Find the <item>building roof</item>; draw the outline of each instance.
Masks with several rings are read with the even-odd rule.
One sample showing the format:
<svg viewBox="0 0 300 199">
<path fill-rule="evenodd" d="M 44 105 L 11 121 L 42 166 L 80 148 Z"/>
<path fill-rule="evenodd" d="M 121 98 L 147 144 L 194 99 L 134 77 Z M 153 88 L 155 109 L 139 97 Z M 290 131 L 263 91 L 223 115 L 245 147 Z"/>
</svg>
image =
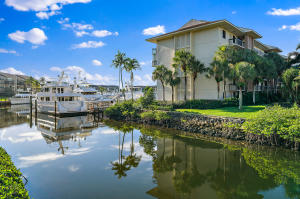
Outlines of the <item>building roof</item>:
<svg viewBox="0 0 300 199">
<path fill-rule="evenodd" d="M 280 53 L 278 52 L 282 52 L 282 50 L 277 47 L 269 45 L 264 44 L 261 42 L 257 40 L 254 40 L 254 46 L 264 51 L 265 52 L 269 52 L 271 51 Z"/>
<path fill-rule="evenodd" d="M 157 41 L 163 39 L 173 36 L 177 34 L 184 33 L 190 31 L 219 27 L 229 30 L 238 36 L 242 36 L 246 34 L 250 34 L 253 38 L 257 39 L 263 37 L 255 31 L 251 29 L 239 27 L 224 19 L 225 20 L 206 21 L 202 20 L 198 20 L 192 19 L 185 24 L 180 28 L 177 30 L 167 33 L 157 36 L 147 39 L 146 41 L 157 43 Z"/>
<path fill-rule="evenodd" d="M 21 75 L 12 74 L 0 72 L 0 75 L 5 77 L 8 78 L 15 79 L 17 77 L 25 80 L 29 78 L 29 76 Z"/>
</svg>

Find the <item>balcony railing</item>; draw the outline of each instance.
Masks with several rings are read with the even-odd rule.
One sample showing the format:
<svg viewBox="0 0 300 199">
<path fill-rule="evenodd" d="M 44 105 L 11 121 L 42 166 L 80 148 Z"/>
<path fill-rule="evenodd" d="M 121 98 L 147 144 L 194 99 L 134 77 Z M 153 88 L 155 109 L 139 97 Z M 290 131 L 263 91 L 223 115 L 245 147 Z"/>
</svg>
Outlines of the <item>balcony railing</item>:
<svg viewBox="0 0 300 199">
<path fill-rule="evenodd" d="M 234 39 L 234 38 L 230 39 L 229 40 L 229 45 L 232 46 L 238 46 L 244 48 L 245 46 L 244 42 L 241 40 L 237 38 Z"/>
<path fill-rule="evenodd" d="M 157 48 L 152 48 L 152 54 L 154 57 L 157 53 Z"/>
</svg>

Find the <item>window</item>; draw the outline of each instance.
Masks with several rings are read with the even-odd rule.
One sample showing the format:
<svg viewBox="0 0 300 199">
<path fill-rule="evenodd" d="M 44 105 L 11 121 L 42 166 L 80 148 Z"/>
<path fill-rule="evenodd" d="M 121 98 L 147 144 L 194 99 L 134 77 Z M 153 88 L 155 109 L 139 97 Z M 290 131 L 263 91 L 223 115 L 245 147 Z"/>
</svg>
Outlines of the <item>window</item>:
<svg viewBox="0 0 300 199">
<path fill-rule="evenodd" d="M 237 37 L 233 36 L 233 43 L 236 43 L 236 38 Z"/>
<path fill-rule="evenodd" d="M 50 97 L 46 97 L 46 101 L 50 101 Z"/>
<path fill-rule="evenodd" d="M 45 88 L 45 92 L 49 92 L 49 88 Z"/>
<path fill-rule="evenodd" d="M 225 40 L 226 38 L 226 31 L 224 29 L 222 32 L 222 36 Z"/>
<path fill-rule="evenodd" d="M 64 93 L 64 88 L 61 88 L 61 93 Z"/>
<path fill-rule="evenodd" d="M 52 88 L 52 93 L 56 93 L 56 88 Z"/>
</svg>

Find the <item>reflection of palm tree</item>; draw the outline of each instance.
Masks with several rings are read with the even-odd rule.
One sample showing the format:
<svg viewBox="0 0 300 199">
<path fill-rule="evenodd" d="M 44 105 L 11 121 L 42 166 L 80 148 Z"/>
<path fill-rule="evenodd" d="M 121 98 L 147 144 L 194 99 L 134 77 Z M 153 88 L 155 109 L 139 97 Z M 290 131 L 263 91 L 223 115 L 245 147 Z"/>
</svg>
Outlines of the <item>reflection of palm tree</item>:
<svg viewBox="0 0 300 199">
<path fill-rule="evenodd" d="M 119 135 L 119 160 L 114 162 L 111 162 L 112 166 L 112 170 L 116 170 L 115 175 L 119 175 L 118 176 L 119 179 L 123 177 L 127 176 L 126 171 L 127 171 L 131 168 L 126 164 L 126 160 L 124 163 L 123 160 L 124 159 L 125 159 L 123 155 L 123 149 L 125 136 L 125 132 L 123 132 L 123 136 L 121 149 L 120 146 L 120 132 Z"/>
<path fill-rule="evenodd" d="M 133 166 L 135 168 L 138 166 L 141 159 L 141 156 L 136 156 L 138 155 L 134 153 L 133 134 L 133 127 L 125 124 L 118 128 L 123 130 L 123 133 L 122 144 L 120 144 L 120 133 L 119 136 L 119 160 L 111 163 L 112 165 L 112 170 L 116 170 L 115 175 L 118 175 L 118 178 L 126 177 L 127 176 L 126 172 L 130 170 Z M 131 131 L 131 135 L 132 139 L 131 140 L 130 151 L 130 155 L 126 157 L 123 154 L 125 135 L 125 134 Z"/>
</svg>

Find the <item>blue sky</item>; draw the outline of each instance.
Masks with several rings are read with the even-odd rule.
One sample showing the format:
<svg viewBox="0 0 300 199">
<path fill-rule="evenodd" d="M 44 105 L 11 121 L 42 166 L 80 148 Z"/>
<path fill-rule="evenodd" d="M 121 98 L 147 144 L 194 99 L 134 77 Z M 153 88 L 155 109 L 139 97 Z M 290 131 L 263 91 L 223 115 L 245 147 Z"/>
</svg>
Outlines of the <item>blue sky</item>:
<svg viewBox="0 0 300 199">
<path fill-rule="evenodd" d="M 130 57 L 138 59 L 142 65 L 142 69 L 136 72 L 135 84 L 153 84 L 151 77 L 152 68 L 151 63 L 152 56 L 151 51 L 154 45 L 144 40 L 156 34 L 175 30 L 191 19 L 213 20 L 226 19 L 239 26 L 251 28 L 255 30 L 264 37 L 260 40 L 267 44 L 277 46 L 283 50 L 283 54 L 293 51 L 300 40 L 300 2 L 293 0 L 258 0 L 254 1 L 210 0 L 205 1 L 187 0 L 158 0 L 146 1 L 142 0 L 116 1 L 87 0 L 0 0 L 0 70 L 23 73 L 38 78 L 42 76 L 55 77 L 64 69 L 71 77 L 81 71 L 82 76 L 86 76 L 90 82 L 104 84 L 117 84 L 118 71 L 111 67 L 111 61 L 118 50 L 126 53 Z M 127 73 L 124 78 L 128 78 Z"/>
</svg>

